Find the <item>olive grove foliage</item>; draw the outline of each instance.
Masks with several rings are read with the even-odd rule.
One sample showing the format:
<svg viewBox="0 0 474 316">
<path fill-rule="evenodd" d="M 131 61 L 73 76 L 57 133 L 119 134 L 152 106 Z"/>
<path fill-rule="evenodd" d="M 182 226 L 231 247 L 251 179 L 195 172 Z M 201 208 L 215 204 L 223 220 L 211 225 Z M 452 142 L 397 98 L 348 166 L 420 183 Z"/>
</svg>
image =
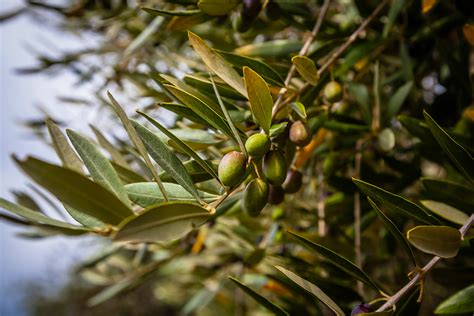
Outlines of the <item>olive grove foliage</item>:
<svg viewBox="0 0 474 316">
<path fill-rule="evenodd" d="M 65 32 L 91 32 L 103 38 L 100 46 L 66 54 L 56 59 L 40 56 L 38 66 L 21 70 L 25 73 L 43 72 L 57 68 L 73 69 L 81 82 L 102 78 L 95 97 L 117 124 L 114 135 L 92 126 L 95 140 L 67 128 L 52 114 L 41 124 L 31 124 L 38 131 L 45 131 L 62 164 L 56 166 L 37 157 L 12 157 L 35 184 L 51 192 L 52 203 L 75 220 L 67 222 L 46 216 L 37 202 L 45 197 L 17 194 L 17 202 L 0 199 L 1 217 L 25 228 L 25 238 L 93 234 L 107 241 L 102 251 L 77 268 L 80 278 L 101 289 L 83 303 L 92 308 L 145 284 L 156 300 L 177 313 L 207 315 L 254 315 L 265 311 L 280 315 L 331 315 L 356 314 L 405 315 L 460 314 L 473 312 L 474 259 L 471 225 L 474 220 L 474 116 L 472 84 L 473 1 L 343 0 L 309 1 L 259 0 L 71 1 L 63 7 L 30 0 L 18 11 L 2 13 L 2 22 L 23 14 L 39 17 L 52 12 L 60 18 L 55 26 Z M 172 124 L 164 123 L 163 116 L 172 117 Z"/>
</svg>

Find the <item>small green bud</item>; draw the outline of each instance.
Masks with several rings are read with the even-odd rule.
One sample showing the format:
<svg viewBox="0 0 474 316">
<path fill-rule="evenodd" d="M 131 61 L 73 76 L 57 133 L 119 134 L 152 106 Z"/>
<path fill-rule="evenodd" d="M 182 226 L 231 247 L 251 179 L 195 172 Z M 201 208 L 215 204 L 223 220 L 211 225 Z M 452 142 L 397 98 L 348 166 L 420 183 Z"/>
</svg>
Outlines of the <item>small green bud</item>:
<svg viewBox="0 0 474 316">
<path fill-rule="evenodd" d="M 282 203 L 284 201 L 285 193 L 282 187 L 281 186 L 277 186 L 269 185 L 269 198 L 268 202 L 273 205 L 278 205 Z"/>
<path fill-rule="evenodd" d="M 301 172 L 300 172 L 296 170 L 292 169 L 288 171 L 285 181 L 282 186 L 283 190 L 287 193 L 288 193 L 292 194 L 297 192 L 301 189 L 302 185 L 302 180 L 303 176 Z"/>
<path fill-rule="evenodd" d="M 278 150 L 272 150 L 266 153 L 263 159 L 262 170 L 265 177 L 268 183 L 274 185 L 281 185 L 285 181 L 287 170 L 286 162 L 284 157 L 282 153 Z"/>
<path fill-rule="evenodd" d="M 226 154 L 221 160 L 218 167 L 218 174 L 219 178 L 224 185 L 229 186 L 235 186 L 244 175 L 246 170 L 246 158 L 241 152 L 233 151 Z"/>
<path fill-rule="evenodd" d="M 257 216 L 265 206 L 267 204 L 269 195 L 269 189 L 267 183 L 258 178 L 251 181 L 246 187 L 243 194 L 242 207 L 249 215 L 253 216 Z"/>
<path fill-rule="evenodd" d="M 271 144 L 269 137 L 265 134 L 257 133 L 259 134 L 254 134 L 250 136 L 247 140 L 245 144 L 245 147 L 250 157 L 255 158 L 259 158 L 264 156 L 270 148 Z"/>
<path fill-rule="evenodd" d="M 295 122 L 291 125 L 291 126 L 289 134 L 290 140 L 295 144 L 301 147 L 303 147 L 307 145 L 311 142 L 311 133 L 309 128 L 306 124 L 299 120 Z"/>
<path fill-rule="evenodd" d="M 339 102 L 342 98 L 343 94 L 343 90 L 341 85 L 337 82 L 335 81 L 331 81 L 325 85 L 323 93 L 327 101 L 332 103 Z"/>
</svg>

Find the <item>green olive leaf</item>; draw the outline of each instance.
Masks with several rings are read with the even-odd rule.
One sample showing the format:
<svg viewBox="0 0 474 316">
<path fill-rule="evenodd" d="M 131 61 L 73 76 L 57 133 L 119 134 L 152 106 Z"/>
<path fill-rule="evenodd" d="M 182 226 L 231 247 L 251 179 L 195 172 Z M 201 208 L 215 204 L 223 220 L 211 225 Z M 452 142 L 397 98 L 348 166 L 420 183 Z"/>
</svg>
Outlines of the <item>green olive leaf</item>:
<svg viewBox="0 0 474 316">
<path fill-rule="evenodd" d="M 435 314 L 455 314 L 474 313 L 474 285 L 471 285 L 466 288 L 462 289 L 463 290 L 457 292 L 442 302 L 435 310 Z"/>
<path fill-rule="evenodd" d="M 211 214 L 201 206 L 187 202 L 176 202 L 166 202 L 156 205 L 150 207 L 137 216 L 131 216 L 120 224 L 119 229 L 113 239 L 118 242 L 130 242 L 134 243 L 147 242 L 165 242 L 179 238 L 204 222 L 211 217 Z"/>
<path fill-rule="evenodd" d="M 442 258 L 450 258 L 456 256 L 458 252 L 461 240 L 461 235 L 459 231 L 451 227 L 445 226 L 418 226 L 407 231 L 407 238 L 411 244 L 421 251 L 438 256 Z"/>
<path fill-rule="evenodd" d="M 293 64 L 298 72 L 309 84 L 313 85 L 313 86 L 317 84 L 320 78 L 319 79 L 319 74 L 316 66 L 313 60 L 312 60 L 305 56 L 294 56 L 291 60 Z"/>
<path fill-rule="evenodd" d="M 457 224 L 462 225 L 468 220 L 469 216 L 466 214 L 451 206 L 444 203 L 431 200 L 423 200 L 419 202 L 429 210 L 439 216 L 449 221 Z"/>
<path fill-rule="evenodd" d="M 273 100 L 268 86 L 261 76 L 254 71 L 248 67 L 243 67 L 244 74 L 244 78 L 249 100 L 252 113 L 257 121 L 265 132 L 268 134 L 271 126 L 272 116 Z"/>
</svg>

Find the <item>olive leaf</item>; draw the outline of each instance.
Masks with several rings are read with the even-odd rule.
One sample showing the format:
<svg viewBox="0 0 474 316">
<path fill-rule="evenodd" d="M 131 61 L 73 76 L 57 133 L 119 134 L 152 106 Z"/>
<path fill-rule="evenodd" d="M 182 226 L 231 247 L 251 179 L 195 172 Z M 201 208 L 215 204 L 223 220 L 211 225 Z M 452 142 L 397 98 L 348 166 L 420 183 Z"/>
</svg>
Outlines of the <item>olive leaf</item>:
<svg viewBox="0 0 474 316">
<path fill-rule="evenodd" d="M 173 177 L 173 179 L 190 193 L 199 201 L 201 200 L 191 178 L 180 160 L 155 134 L 148 129 L 137 122 L 132 120 L 131 122 L 152 158 L 169 174 Z"/>
<path fill-rule="evenodd" d="M 46 119 L 46 125 L 50 134 L 54 148 L 63 165 L 71 169 L 81 173 L 83 172 L 83 165 L 81 161 L 77 155 L 71 147 L 66 137 L 55 123 L 50 119 Z"/>
<path fill-rule="evenodd" d="M 174 11 L 166 10 L 162 10 L 153 8 L 145 7 L 141 7 L 140 9 L 152 15 L 157 16 L 166 16 L 164 17 L 172 16 L 190 16 L 195 15 L 201 13 L 201 10 L 178 10 Z"/>
<path fill-rule="evenodd" d="M 450 258 L 456 256 L 458 252 L 461 240 L 461 233 L 456 229 L 446 226 L 418 226 L 407 231 L 407 238 L 411 244 L 421 251 L 438 256 L 442 258 Z"/>
<path fill-rule="evenodd" d="M 243 68 L 244 74 L 244 78 L 249 100 L 252 113 L 257 121 L 265 132 L 268 134 L 271 126 L 272 116 L 273 100 L 269 89 L 267 84 L 262 77 L 250 68 L 245 67 Z"/>
<path fill-rule="evenodd" d="M 276 315 L 283 315 L 281 316 L 289 315 L 289 313 L 284 310 L 279 306 L 275 304 L 259 294 L 254 290 L 244 284 L 238 280 L 234 278 L 229 276 L 228 278 L 235 284 L 251 297 L 258 303 Z"/>
<path fill-rule="evenodd" d="M 435 310 L 435 314 L 455 314 L 474 313 L 474 285 L 471 285 L 457 292 L 442 302 Z"/>
<path fill-rule="evenodd" d="M 201 38 L 192 32 L 188 32 L 189 41 L 198 55 L 199 55 L 208 68 L 210 69 L 225 82 L 235 89 L 238 92 L 247 98 L 247 91 L 245 88 L 244 82 L 240 76 L 226 60 L 216 52 L 209 47 Z"/>
<path fill-rule="evenodd" d="M 204 223 L 212 215 L 205 209 L 198 205 L 187 202 L 179 201 L 166 202 L 156 205 L 150 207 L 137 216 L 132 216 L 125 220 L 120 224 L 119 229 L 113 239 L 118 242 L 130 242 L 134 243 L 145 242 L 164 242 L 179 238 L 196 227 Z"/>
<path fill-rule="evenodd" d="M 423 200 L 419 202 L 429 210 L 439 216 L 449 221 L 457 224 L 462 225 L 468 220 L 469 216 L 466 214 L 451 206 L 444 203 L 431 200 Z"/>
<path fill-rule="evenodd" d="M 107 189 L 78 173 L 70 169 L 50 164 L 32 157 L 28 157 L 25 161 L 21 161 L 14 156 L 14 159 L 21 169 L 35 181 L 56 196 L 60 201 L 73 208 L 81 212 L 96 218 L 106 223 L 116 225 L 126 218 L 133 214 L 130 208 L 126 205 Z"/>
<path fill-rule="evenodd" d="M 298 72 L 308 83 L 312 85 L 316 85 L 320 79 L 318 71 L 314 61 L 305 56 L 294 56 L 291 60 L 293 64 Z"/>
<path fill-rule="evenodd" d="M 333 311 L 337 315 L 345 315 L 342 309 L 327 295 L 318 287 L 314 284 L 302 278 L 296 274 L 284 268 L 279 266 L 274 267 L 281 272 L 292 281 L 313 295 L 317 298 Z"/>
</svg>

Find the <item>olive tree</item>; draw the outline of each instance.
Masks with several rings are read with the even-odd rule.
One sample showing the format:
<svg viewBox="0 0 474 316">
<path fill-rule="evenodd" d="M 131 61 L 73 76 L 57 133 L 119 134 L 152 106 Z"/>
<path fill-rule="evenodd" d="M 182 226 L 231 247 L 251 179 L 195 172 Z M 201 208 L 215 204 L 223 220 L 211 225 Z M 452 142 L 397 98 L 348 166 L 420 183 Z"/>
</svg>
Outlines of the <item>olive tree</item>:
<svg viewBox="0 0 474 316">
<path fill-rule="evenodd" d="M 474 313 L 474 265 L 471 225 L 474 220 L 474 109 L 472 105 L 472 66 L 474 27 L 469 13 L 474 11 L 472 1 L 345 0 L 301 1 L 267 0 L 69 1 L 64 7 L 30 0 L 22 9 L 4 14 L 2 21 L 25 13 L 35 17 L 52 12 L 61 17 L 56 27 L 66 32 L 92 32 L 102 38 L 101 45 L 53 59 L 40 56 L 38 67 L 23 69 L 24 73 L 42 72 L 61 67 L 74 70 L 82 82 L 102 77 L 104 83 L 97 87 L 96 100 L 116 124 L 112 131 L 103 131 L 100 126 L 91 127 L 96 139 L 67 128 L 53 114 L 35 129 L 48 130 L 48 137 L 62 164 L 58 166 L 36 157 L 14 158 L 18 166 L 39 186 L 50 192 L 57 206 L 72 219 L 67 222 L 46 216 L 32 195 L 14 202 L 0 199 L 1 217 L 29 230 L 29 237 L 94 235 L 104 240 L 104 250 L 78 267 L 78 276 L 101 289 L 83 302 L 91 307 L 146 285 L 157 301 L 183 314 L 214 315 L 253 315 L 267 311 L 280 315 L 325 315 L 338 314 L 415 315 Z"/>
</svg>

